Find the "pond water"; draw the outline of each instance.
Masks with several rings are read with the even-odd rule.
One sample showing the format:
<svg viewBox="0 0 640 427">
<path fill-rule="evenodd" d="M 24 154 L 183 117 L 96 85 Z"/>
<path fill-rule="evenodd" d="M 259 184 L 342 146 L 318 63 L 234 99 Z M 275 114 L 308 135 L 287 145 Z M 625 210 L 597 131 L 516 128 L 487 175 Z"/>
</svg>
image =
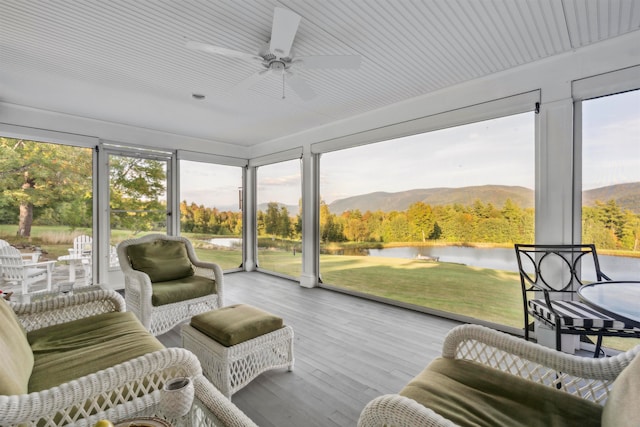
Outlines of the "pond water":
<svg viewBox="0 0 640 427">
<path fill-rule="evenodd" d="M 350 248 L 331 253 L 341 255 L 355 255 L 411 259 L 422 257 L 438 258 L 440 262 L 458 263 L 470 266 L 517 272 L 517 263 L 514 248 L 487 248 L 452 246 L 411 246 L 409 247 L 400 247 L 376 249 Z M 640 280 L 640 258 L 636 258 L 616 256 L 599 255 L 600 266 L 602 271 L 614 280 Z M 215 238 L 207 241 L 217 246 L 228 247 L 242 247 L 242 238 Z M 583 280 L 594 281 L 596 277 L 591 277 L 587 274 Z"/>
<path fill-rule="evenodd" d="M 209 239 L 207 242 L 217 246 L 227 247 L 230 248 L 237 247 L 241 247 L 242 243 L 242 239 L 238 238 L 212 238 L 214 239 Z"/>
<path fill-rule="evenodd" d="M 426 247 L 403 247 L 376 249 L 368 249 L 368 256 L 400 258 L 411 259 L 421 257 L 431 257 L 438 258 L 442 262 L 460 263 L 470 266 L 518 272 L 517 262 L 514 248 L 485 248 L 450 246 L 430 246 Z M 601 270 L 614 280 L 640 280 L 640 258 L 636 258 L 616 256 L 598 255 Z M 592 281 L 596 278 L 587 276 L 583 280 Z"/>
</svg>

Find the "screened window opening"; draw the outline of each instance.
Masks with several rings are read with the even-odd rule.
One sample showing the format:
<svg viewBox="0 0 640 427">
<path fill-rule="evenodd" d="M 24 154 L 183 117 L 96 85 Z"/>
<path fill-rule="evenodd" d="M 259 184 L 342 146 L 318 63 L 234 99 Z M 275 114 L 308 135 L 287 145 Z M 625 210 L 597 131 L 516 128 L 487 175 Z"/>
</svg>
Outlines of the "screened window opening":
<svg viewBox="0 0 640 427">
<path fill-rule="evenodd" d="M 582 101 L 582 215 L 581 224 L 582 242 L 596 244 L 600 266 L 603 272 L 615 281 L 637 280 L 640 269 L 640 90 Z M 604 346 L 625 351 L 640 343 L 638 339 L 616 338 L 604 338 Z M 585 276 L 584 281 L 594 281 L 593 277 Z"/>
<path fill-rule="evenodd" d="M 241 167 L 191 161 L 180 160 L 180 234 L 190 239 L 200 260 L 218 263 L 224 271 L 241 267 L 243 252 L 243 221 L 242 212 L 243 208 L 242 189 L 243 172 Z"/>
<path fill-rule="evenodd" d="M 320 272 L 323 283 L 389 300 L 517 328 L 523 327 L 522 299 L 513 243 L 534 242 L 534 113 L 524 113 L 323 154 L 320 166 Z"/>
<path fill-rule="evenodd" d="M 258 248 L 258 267 L 262 270 L 274 272 L 281 275 L 292 277 L 300 277 L 302 265 L 301 243 L 302 239 L 301 168 L 299 159 L 261 166 L 257 170 L 257 210 L 256 217 Z"/>
<path fill-rule="evenodd" d="M 50 261 L 52 268 L 46 280 L 35 282 L 27 288 L 29 293 L 46 290 L 47 280 L 51 279 L 53 291 L 60 282 L 88 285 L 92 283 L 91 246 L 83 254 L 85 261 L 84 268 L 76 267 L 74 258 L 74 240 L 82 235 L 91 240 L 93 221 L 93 150 L 88 148 L 0 136 L 0 239 L 19 250 L 25 261 L 41 263 L 39 268 Z M 12 279 L 4 281 L 1 288 L 3 292 L 21 293 L 21 280 L 16 281 Z"/>
</svg>

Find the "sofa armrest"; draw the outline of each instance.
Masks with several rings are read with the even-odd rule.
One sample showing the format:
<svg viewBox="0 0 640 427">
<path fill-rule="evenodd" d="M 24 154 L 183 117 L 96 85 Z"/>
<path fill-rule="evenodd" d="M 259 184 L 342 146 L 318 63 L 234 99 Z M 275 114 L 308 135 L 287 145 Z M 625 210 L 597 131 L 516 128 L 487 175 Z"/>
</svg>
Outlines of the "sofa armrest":
<svg viewBox="0 0 640 427">
<path fill-rule="evenodd" d="M 216 288 L 216 292 L 218 296 L 219 306 L 223 306 L 224 279 L 223 270 L 218 264 L 210 262 L 206 262 L 195 259 L 190 259 L 194 269 L 194 273 L 199 276 L 202 276 L 213 279 L 215 280 Z"/>
<path fill-rule="evenodd" d="M 76 293 L 72 295 L 66 295 L 53 298 L 40 300 L 29 303 L 22 303 L 10 302 L 11 306 L 24 328 L 28 332 L 42 328 L 83 318 L 103 313 L 118 311 L 125 311 L 125 301 L 118 293 L 112 290 L 96 290 Z"/>
<path fill-rule="evenodd" d="M 26 424 L 30 426 L 74 423 L 91 426 L 100 419 L 122 419 L 141 412 L 158 404 L 160 399 L 160 390 L 168 379 L 183 376 L 195 378 L 202 374 L 201 366 L 197 358 L 190 352 L 181 348 L 169 348 L 149 353 L 145 355 L 49 389 L 24 395 L 8 396 L 0 396 L 0 418 L 4 425 Z"/>
<path fill-rule="evenodd" d="M 195 393 L 212 414 L 217 418 L 224 423 L 225 427 L 258 427 L 255 423 L 226 397 L 202 375 L 194 378 Z"/>
<path fill-rule="evenodd" d="M 369 402 L 362 411 L 358 421 L 358 427 L 382 427 L 386 426 L 403 427 L 412 427 L 416 426 L 429 427 L 458 427 L 458 425 L 446 419 L 432 410 L 409 398 L 396 394 L 388 394 L 376 398 Z"/>
<path fill-rule="evenodd" d="M 615 379 L 640 351 L 640 346 L 613 357 L 596 359 L 574 356 L 485 327 L 477 325 L 461 325 L 451 330 L 443 343 L 443 357 L 471 360 L 531 381 L 555 388 L 602 405 L 606 402 Z"/>
</svg>

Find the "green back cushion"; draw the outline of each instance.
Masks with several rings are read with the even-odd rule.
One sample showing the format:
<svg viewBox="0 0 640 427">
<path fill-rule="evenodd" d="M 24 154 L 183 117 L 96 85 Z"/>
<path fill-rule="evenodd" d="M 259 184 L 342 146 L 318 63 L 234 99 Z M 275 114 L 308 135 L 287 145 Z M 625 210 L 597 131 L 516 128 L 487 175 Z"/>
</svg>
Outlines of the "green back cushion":
<svg viewBox="0 0 640 427">
<path fill-rule="evenodd" d="M 191 317 L 191 326 L 225 346 L 229 347 L 240 343 L 274 331 L 283 327 L 283 319 L 267 312 L 252 306 L 244 304 L 236 304 Z"/>
<path fill-rule="evenodd" d="M 179 279 L 193 275 L 194 273 L 192 266 L 187 254 L 187 250 L 184 242 L 180 241 L 166 240 L 159 239 L 154 241 L 133 245 L 127 246 L 127 255 L 131 263 L 132 268 L 136 270 L 141 271 L 149 275 L 151 282 L 161 282 Z"/>
<path fill-rule="evenodd" d="M 194 275 L 175 280 L 152 283 L 152 306 L 159 306 L 193 299 L 217 293 L 216 292 L 216 284 L 214 280 L 204 277 Z"/>
<path fill-rule="evenodd" d="M 29 393 L 44 390 L 146 354 L 165 348 L 159 341 L 148 332 L 131 312 L 110 312 L 40 329 L 27 334 L 35 360 L 34 368 L 29 383 Z"/>
<path fill-rule="evenodd" d="M 26 336 L 25 331 L 10 306 L 8 302 L 0 297 L 0 362 L 2 366 L 0 369 L 0 395 L 13 395 L 26 394 L 28 391 L 28 384 L 34 364 L 34 357 Z"/>
<path fill-rule="evenodd" d="M 404 396 L 413 399 L 460 426 L 490 427 L 501 426 L 519 427 L 578 426 L 582 427 L 599 426 L 602 410 L 601 406 L 561 391 L 470 361 L 440 358 L 435 360 L 399 393 Z"/>
<path fill-rule="evenodd" d="M 613 388 L 603 410 L 602 419 L 602 427 L 636 427 L 640 425 L 640 356 L 637 355 L 633 360 L 622 372 L 617 378 L 613 384 Z"/>
</svg>

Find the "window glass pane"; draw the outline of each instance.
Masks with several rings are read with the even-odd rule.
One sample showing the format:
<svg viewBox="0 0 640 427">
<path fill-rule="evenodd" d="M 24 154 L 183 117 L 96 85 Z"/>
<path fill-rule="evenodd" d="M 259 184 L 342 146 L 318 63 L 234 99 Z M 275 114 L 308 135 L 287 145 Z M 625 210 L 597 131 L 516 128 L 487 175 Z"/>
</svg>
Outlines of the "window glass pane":
<svg viewBox="0 0 640 427">
<path fill-rule="evenodd" d="M 582 242 L 593 243 L 597 246 L 601 270 L 613 280 L 639 280 L 640 264 L 640 90 L 584 101 L 582 105 L 583 114 L 582 159 Z M 605 345 L 620 349 L 627 349 L 639 343 L 639 340 L 629 339 L 605 338 Z M 592 270 L 583 265 L 583 280 L 594 281 Z"/>
<path fill-rule="evenodd" d="M 110 216 L 110 245 L 115 247 L 122 240 L 153 232 L 158 233 L 166 233 L 167 227 L 167 161 L 130 156 L 109 154 L 109 177 L 110 181 L 109 190 Z"/>
<path fill-rule="evenodd" d="M 301 213 L 301 175 L 300 160 L 297 159 L 259 167 L 257 171 L 257 224 L 258 246 L 258 266 L 263 269 L 294 277 L 299 277 L 301 273 L 302 258 L 301 253 L 301 232 L 302 228 Z"/>
<path fill-rule="evenodd" d="M 242 171 L 240 167 L 181 160 L 180 165 L 180 223 L 181 235 L 190 239 L 200 260 L 216 262 L 224 269 L 239 268 L 242 262 Z"/>
<path fill-rule="evenodd" d="M 322 282 L 377 296 L 515 327 L 523 327 L 522 300 L 513 244 L 534 242 L 534 113 L 526 113 L 324 154 L 321 158 L 321 204 L 320 213 L 321 255 L 320 266 Z"/>
<path fill-rule="evenodd" d="M 93 196 L 92 179 L 92 149 L 65 145 L 0 137 L 0 238 L 19 249 L 29 261 L 56 261 L 52 279 L 53 284 L 71 280 L 90 281 L 90 272 L 78 266 L 77 278 L 75 265 L 70 265 L 68 258 L 72 250 L 74 237 L 81 235 L 92 235 Z M 28 288 L 30 292 L 46 288 L 46 280 L 34 284 Z M 3 283 L 0 287 L 3 291 L 19 292 L 20 286 L 11 289 L 11 284 Z"/>
</svg>

